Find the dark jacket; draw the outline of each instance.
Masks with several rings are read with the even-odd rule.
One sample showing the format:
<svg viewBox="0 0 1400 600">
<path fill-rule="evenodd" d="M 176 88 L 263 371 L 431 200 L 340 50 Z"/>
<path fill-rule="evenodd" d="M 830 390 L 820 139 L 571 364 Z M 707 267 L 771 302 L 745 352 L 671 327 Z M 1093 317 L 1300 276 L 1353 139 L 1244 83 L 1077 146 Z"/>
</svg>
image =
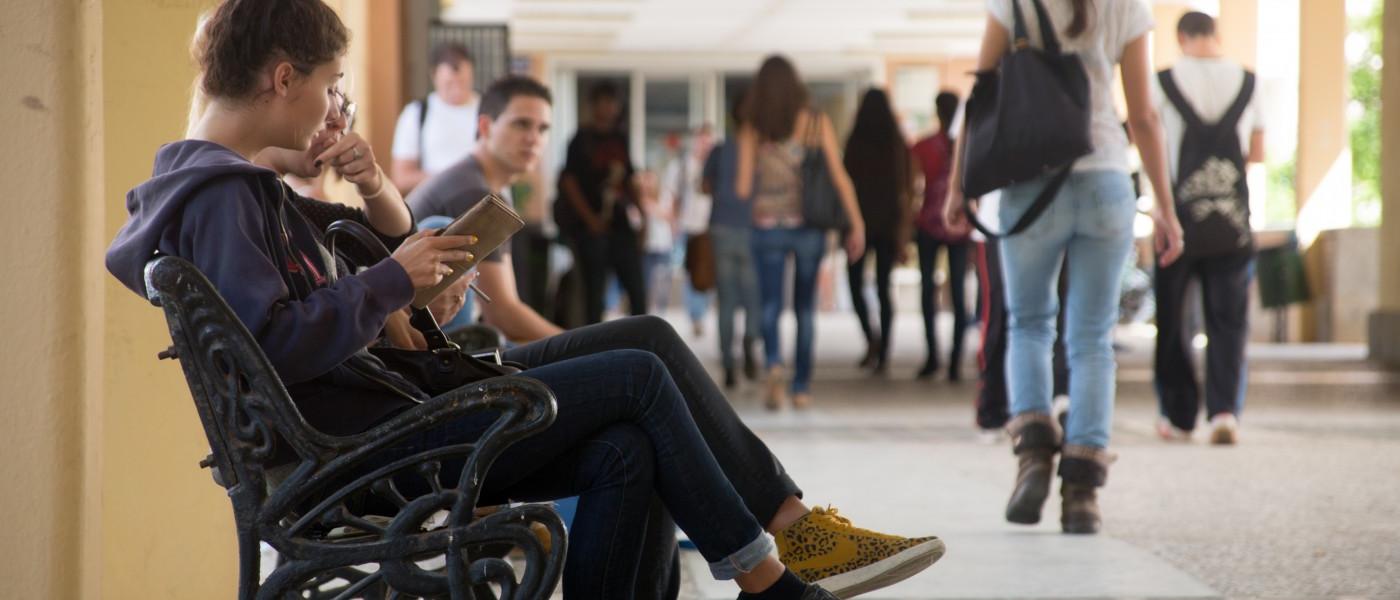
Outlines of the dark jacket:
<svg viewBox="0 0 1400 600">
<path fill-rule="evenodd" d="M 163 146 L 157 154 L 152 177 L 127 194 L 128 219 L 106 253 L 108 271 L 144 298 L 143 265 L 158 253 L 186 258 L 205 274 L 257 341 L 309 423 L 327 433 L 343 435 L 361 431 L 427 396 L 364 350 L 376 340 L 389 314 L 406 306 L 414 296 L 410 279 L 397 261 L 385 260 L 359 273 L 334 275 L 336 266 L 319 242 L 326 223 L 312 223 L 302 210 L 325 217 L 351 217 L 368 224 L 362 211 L 300 198 L 272 171 L 256 166 L 224 146 L 205 141 L 182 141 Z M 384 238 L 392 247 L 403 238 Z"/>
</svg>

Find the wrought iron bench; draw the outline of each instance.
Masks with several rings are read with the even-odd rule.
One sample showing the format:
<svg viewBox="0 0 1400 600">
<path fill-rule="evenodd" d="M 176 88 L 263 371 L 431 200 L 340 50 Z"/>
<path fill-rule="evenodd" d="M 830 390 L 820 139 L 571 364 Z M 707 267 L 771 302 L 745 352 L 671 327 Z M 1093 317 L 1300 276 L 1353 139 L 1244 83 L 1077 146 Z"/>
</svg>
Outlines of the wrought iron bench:
<svg viewBox="0 0 1400 600">
<path fill-rule="evenodd" d="M 431 399 L 366 432 L 344 438 L 327 435 L 306 424 L 258 344 L 205 277 L 190 263 L 177 257 L 160 257 L 148 263 L 145 273 L 149 300 L 164 310 L 173 343 L 160 357 L 179 359 L 212 451 L 200 465 L 212 469 L 215 481 L 226 489 L 233 505 L 239 548 L 239 599 L 302 598 L 426 598 L 477 599 L 494 595 L 488 584 L 497 584 L 503 598 L 548 598 L 553 591 L 562 571 L 566 540 L 563 524 L 552 509 L 539 504 L 507 508 L 480 518 L 474 517 L 482 479 L 496 457 L 508 446 L 549 426 L 557 414 L 554 396 L 541 382 L 521 376 L 494 378 Z M 492 426 L 479 440 L 418 453 L 370 471 L 367 460 L 401 439 L 451 419 L 484 411 L 499 415 Z M 405 477 L 424 478 L 433 492 L 410 499 L 401 494 L 395 479 Z M 277 567 L 260 582 L 260 544 L 266 542 L 281 555 Z M 443 460 L 465 460 L 459 479 L 444 486 L 439 476 Z M 517 547 L 524 559 L 523 573 L 502 558 L 501 547 Z M 391 509 L 380 515 L 359 514 L 355 509 L 369 498 Z M 547 551 L 529 526 L 543 524 L 551 542 Z"/>
</svg>

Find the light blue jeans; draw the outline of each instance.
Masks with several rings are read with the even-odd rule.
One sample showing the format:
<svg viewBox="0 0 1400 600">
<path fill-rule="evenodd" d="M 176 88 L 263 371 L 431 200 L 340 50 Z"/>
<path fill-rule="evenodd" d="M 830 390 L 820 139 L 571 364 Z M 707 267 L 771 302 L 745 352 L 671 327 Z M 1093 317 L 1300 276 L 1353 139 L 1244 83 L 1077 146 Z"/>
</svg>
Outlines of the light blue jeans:
<svg viewBox="0 0 1400 600">
<path fill-rule="evenodd" d="M 793 228 L 756 228 L 751 231 L 751 242 L 759 286 L 762 311 L 761 327 L 764 340 L 766 364 L 769 368 L 783 364 L 782 359 L 780 333 L 780 318 L 783 306 L 787 258 L 791 253 L 794 260 L 793 307 L 797 322 L 794 368 L 790 390 L 795 394 L 809 391 L 812 372 L 815 317 L 816 284 L 825 247 L 825 234 L 822 230 L 806 227 Z"/>
<path fill-rule="evenodd" d="M 1000 240 L 1009 324 L 1009 343 L 1006 374 L 1012 415 L 1052 412 L 1052 347 L 1055 341 L 1058 306 L 1057 283 L 1062 257 L 1067 257 L 1068 276 L 1065 341 L 1069 365 L 1071 398 L 1065 445 L 1106 448 L 1109 442 L 1116 385 L 1116 362 L 1112 345 L 1113 328 L 1117 320 L 1122 269 L 1132 245 L 1135 202 L 1132 184 L 1125 173 L 1114 171 L 1073 172 L 1048 209 L 1023 233 Z M 1000 224 L 1015 223 L 1043 188 L 1048 177 L 1008 187 L 1002 192 L 999 210 Z"/>
</svg>

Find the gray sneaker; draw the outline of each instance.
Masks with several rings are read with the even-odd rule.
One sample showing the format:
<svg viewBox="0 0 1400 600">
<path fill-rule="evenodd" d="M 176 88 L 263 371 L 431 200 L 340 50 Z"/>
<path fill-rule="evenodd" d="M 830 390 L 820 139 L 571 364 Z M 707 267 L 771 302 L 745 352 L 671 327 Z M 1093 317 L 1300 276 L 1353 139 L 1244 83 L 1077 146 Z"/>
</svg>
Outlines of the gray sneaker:
<svg viewBox="0 0 1400 600">
<path fill-rule="evenodd" d="M 810 584 L 801 597 L 801 600 L 840 600 L 838 597 L 816 584 Z"/>
</svg>

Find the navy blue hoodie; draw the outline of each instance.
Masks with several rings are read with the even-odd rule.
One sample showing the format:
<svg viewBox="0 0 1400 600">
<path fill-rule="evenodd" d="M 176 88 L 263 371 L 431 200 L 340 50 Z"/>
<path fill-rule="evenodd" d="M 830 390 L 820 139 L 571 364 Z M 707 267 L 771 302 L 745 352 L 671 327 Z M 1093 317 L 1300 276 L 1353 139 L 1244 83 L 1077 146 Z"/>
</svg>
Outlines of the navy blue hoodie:
<svg viewBox="0 0 1400 600">
<path fill-rule="evenodd" d="M 378 336 L 389 314 L 408 305 L 414 294 L 407 272 L 394 260 L 385 260 L 356 274 L 333 277 L 334 262 L 320 245 L 320 230 L 296 209 L 296 202 L 316 202 L 298 197 L 273 171 L 256 166 L 228 148 L 210 142 L 190 140 L 165 145 L 157 152 L 152 178 L 127 193 L 129 218 L 106 253 L 107 269 L 133 291 L 145 297 L 143 267 L 157 253 L 186 258 L 205 274 L 258 342 L 309 423 L 327 433 L 341 435 L 355 433 L 427 396 L 364 351 Z"/>
</svg>

